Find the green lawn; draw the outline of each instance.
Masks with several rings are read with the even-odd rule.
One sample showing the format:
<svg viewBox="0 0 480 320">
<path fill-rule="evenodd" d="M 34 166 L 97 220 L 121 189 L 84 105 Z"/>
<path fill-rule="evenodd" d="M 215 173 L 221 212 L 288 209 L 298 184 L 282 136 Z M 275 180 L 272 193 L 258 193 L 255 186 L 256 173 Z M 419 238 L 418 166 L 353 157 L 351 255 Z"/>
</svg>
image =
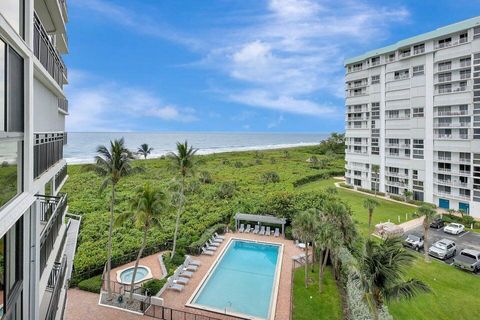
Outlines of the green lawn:
<svg viewBox="0 0 480 320">
<path fill-rule="evenodd" d="M 374 225 L 381 222 L 385 222 L 390 219 L 393 223 L 398 223 L 398 217 L 400 217 L 400 222 L 406 222 L 406 213 L 408 220 L 412 219 L 412 215 L 415 211 L 415 207 L 410 206 L 382 199 L 378 196 L 376 199 L 380 204 L 375 210 L 373 216 L 373 224 L 369 233 L 368 224 L 368 211 L 363 208 L 363 200 L 369 197 L 375 198 L 375 197 L 362 194 L 348 190 L 338 188 L 338 193 L 341 199 L 348 203 L 351 207 L 358 227 L 360 231 L 363 235 L 367 235 L 373 231 Z M 338 182 L 338 180 L 332 179 L 311 183 L 302 187 L 301 189 L 306 191 L 319 190 L 334 185 L 334 182 Z"/>
<path fill-rule="evenodd" d="M 420 279 L 429 285 L 433 292 L 429 294 L 422 294 L 409 301 L 392 302 L 389 306 L 390 313 L 397 319 L 434 319 L 438 320 L 443 319 L 454 319 L 458 320 L 465 319 L 479 319 L 480 315 L 480 277 L 468 273 L 457 269 L 442 262 L 434 260 L 430 263 L 425 263 L 422 257 L 419 257 L 408 273 L 408 277 Z"/>
<path fill-rule="evenodd" d="M 308 288 L 305 288 L 304 281 L 304 268 L 301 267 L 296 270 L 294 275 L 293 308 L 293 320 L 329 319 L 327 320 L 343 319 L 341 299 L 339 291 L 333 276 L 331 268 L 327 266 L 323 281 L 323 290 L 321 294 L 319 293 L 318 286 L 318 266 L 316 266 L 315 271 L 312 275 L 313 281 Z"/>
</svg>

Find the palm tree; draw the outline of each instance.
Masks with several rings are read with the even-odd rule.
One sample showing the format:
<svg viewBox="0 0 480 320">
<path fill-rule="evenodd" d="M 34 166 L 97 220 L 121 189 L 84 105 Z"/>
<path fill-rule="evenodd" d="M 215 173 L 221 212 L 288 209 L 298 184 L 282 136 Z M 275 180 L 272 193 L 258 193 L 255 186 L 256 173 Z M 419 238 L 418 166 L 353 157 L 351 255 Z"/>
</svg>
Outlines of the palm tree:
<svg viewBox="0 0 480 320">
<path fill-rule="evenodd" d="M 340 231 L 336 225 L 330 221 L 323 219 L 322 220 L 319 225 L 315 241 L 319 250 L 319 292 L 322 292 L 322 285 L 324 272 L 329 255 L 333 257 L 341 245 L 343 241 L 342 236 Z"/>
<path fill-rule="evenodd" d="M 131 282 L 131 288 L 129 298 L 129 303 L 133 302 L 133 296 L 135 280 L 140 258 L 141 258 L 146 245 L 147 236 L 151 227 L 159 227 L 161 224 L 161 219 L 169 207 L 168 197 L 164 191 L 157 189 L 153 189 L 148 183 L 137 189 L 135 197 L 131 201 L 131 210 L 126 211 L 117 218 L 116 222 L 119 226 L 127 221 L 132 222 L 137 228 L 142 229 L 143 233 L 142 242 L 134 266 L 133 274 Z"/>
<path fill-rule="evenodd" d="M 366 198 L 363 203 L 363 207 L 368 210 L 368 215 L 369 213 L 368 220 L 368 227 L 370 228 L 371 226 L 373 213 L 375 209 L 379 204 L 379 202 L 369 197 L 370 198 Z"/>
<path fill-rule="evenodd" d="M 314 241 L 318 228 L 318 216 L 319 212 L 315 209 L 309 209 L 301 212 L 296 215 L 292 222 L 292 232 L 293 236 L 301 241 L 305 244 L 305 253 L 306 257 L 305 268 L 305 286 L 308 287 L 308 243 Z"/>
<path fill-rule="evenodd" d="M 96 164 L 95 167 L 97 173 L 104 178 L 100 188 L 100 193 L 109 185 L 111 185 L 111 195 L 110 214 L 109 231 L 107 249 L 107 270 L 106 268 L 107 283 L 108 299 L 112 300 L 112 295 L 110 279 L 112 247 L 112 238 L 114 218 L 115 194 L 117 185 L 121 178 L 132 173 L 131 161 L 133 157 L 132 153 L 125 147 L 124 139 L 123 138 L 110 141 L 110 150 L 105 146 L 99 146 L 97 149 L 97 155 L 95 159 Z"/>
<path fill-rule="evenodd" d="M 172 252 L 170 259 L 172 259 L 175 253 L 176 249 L 176 243 L 178 232 L 180 217 L 183 211 L 185 202 L 185 183 L 187 176 L 192 175 L 195 168 L 195 161 L 194 157 L 197 150 L 190 146 L 189 146 L 187 140 L 183 143 L 177 142 L 176 146 L 177 150 L 177 153 L 172 152 L 167 155 L 171 160 L 173 169 L 175 170 L 179 176 L 180 180 L 180 186 L 178 196 L 177 211 L 174 235 Z"/>
<path fill-rule="evenodd" d="M 406 203 L 413 194 L 412 192 L 406 189 L 403 192 L 404 199 L 406 200 L 404 200 Z"/>
<path fill-rule="evenodd" d="M 430 259 L 428 253 L 429 242 L 428 241 L 428 235 L 430 227 L 430 224 L 433 219 L 436 215 L 436 211 L 429 206 L 425 205 L 423 205 L 417 209 L 416 215 L 420 217 L 424 217 L 423 223 L 424 233 L 424 251 L 425 261 L 429 263 Z"/>
<path fill-rule="evenodd" d="M 406 271 L 406 267 L 410 266 L 414 260 L 414 254 L 404 249 L 402 245 L 402 239 L 398 237 L 391 237 L 380 243 L 379 240 L 367 239 L 362 255 L 358 260 L 359 264 L 359 272 L 358 279 L 365 293 L 365 297 L 376 319 L 378 316 L 378 311 L 382 306 L 384 301 L 388 301 L 404 299 L 409 299 L 421 292 L 430 292 L 430 288 L 426 284 L 419 280 L 415 279 L 405 280 L 404 277 Z"/>
<path fill-rule="evenodd" d="M 152 150 L 153 152 L 153 148 L 149 147 L 149 145 L 145 143 L 138 148 L 138 149 L 137 153 L 143 155 L 144 157 L 145 160 L 149 154 L 150 154 Z"/>
</svg>

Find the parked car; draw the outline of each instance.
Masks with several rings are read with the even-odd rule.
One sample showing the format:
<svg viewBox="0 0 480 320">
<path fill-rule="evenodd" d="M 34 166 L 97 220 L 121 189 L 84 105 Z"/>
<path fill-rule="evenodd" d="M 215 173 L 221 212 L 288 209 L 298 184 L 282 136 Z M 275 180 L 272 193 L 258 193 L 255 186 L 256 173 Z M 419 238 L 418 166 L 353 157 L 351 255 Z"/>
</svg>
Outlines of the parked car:
<svg viewBox="0 0 480 320">
<path fill-rule="evenodd" d="M 464 225 L 457 223 L 451 223 L 446 226 L 443 229 L 445 233 L 454 234 L 452 235 L 457 235 L 464 231 L 465 227 Z"/>
<path fill-rule="evenodd" d="M 433 219 L 434 220 L 430 223 L 430 227 L 432 228 L 439 229 L 443 227 L 444 227 L 445 223 L 442 218 L 443 217 L 438 216 Z"/>
<path fill-rule="evenodd" d="M 469 249 L 465 249 L 461 251 L 459 255 L 454 258 L 454 262 L 453 262 L 456 267 L 466 270 L 474 272 L 480 272 L 480 251 Z"/>
<path fill-rule="evenodd" d="M 447 239 L 442 239 L 433 244 L 428 250 L 429 255 L 440 259 L 445 260 L 456 255 L 456 245 L 454 241 Z"/>
<path fill-rule="evenodd" d="M 404 247 L 408 247 L 417 251 L 424 247 L 424 237 L 423 235 L 419 236 L 413 234 L 409 234 L 405 240 L 404 239 L 403 245 Z"/>
</svg>

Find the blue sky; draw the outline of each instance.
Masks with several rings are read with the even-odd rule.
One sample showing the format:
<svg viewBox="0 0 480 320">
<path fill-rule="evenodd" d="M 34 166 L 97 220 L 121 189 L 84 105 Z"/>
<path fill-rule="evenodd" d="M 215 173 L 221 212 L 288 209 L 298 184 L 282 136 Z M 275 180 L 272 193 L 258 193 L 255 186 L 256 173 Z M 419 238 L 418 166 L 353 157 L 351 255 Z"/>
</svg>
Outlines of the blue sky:
<svg viewBox="0 0 480 320">
<path fill-rule="evenodd" d="M 344 59 L 393 42 L 480 14 L 480 0 L 437 1 L 429 0 L 405 1 L 237 0 L 69 0 L 69 54 L 65 58 L 69 68 L 69 84 L 66 88 L 70 103 L 70 115 L 67 121 L 67 131 L 231 131 L 320 132 L 343 131 L 344 124 L 343 77 L 344 71 L 342 63 Z"/>
</svg>

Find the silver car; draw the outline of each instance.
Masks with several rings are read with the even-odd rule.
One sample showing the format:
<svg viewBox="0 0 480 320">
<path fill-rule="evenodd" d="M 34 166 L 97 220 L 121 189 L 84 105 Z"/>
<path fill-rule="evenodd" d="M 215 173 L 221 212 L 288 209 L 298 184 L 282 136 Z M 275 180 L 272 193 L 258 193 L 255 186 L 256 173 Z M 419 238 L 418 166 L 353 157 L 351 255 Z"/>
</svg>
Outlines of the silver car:
<svg viewBox="0 0 480 320">
<path fill-rule="evenodd" d="M 456 255 L 456 246 L 455 242 L 448 239 L 442 239 L 433 244 L 428 250 L 429 255 L 442 260 L 445 260 Z"/>
</svg>

